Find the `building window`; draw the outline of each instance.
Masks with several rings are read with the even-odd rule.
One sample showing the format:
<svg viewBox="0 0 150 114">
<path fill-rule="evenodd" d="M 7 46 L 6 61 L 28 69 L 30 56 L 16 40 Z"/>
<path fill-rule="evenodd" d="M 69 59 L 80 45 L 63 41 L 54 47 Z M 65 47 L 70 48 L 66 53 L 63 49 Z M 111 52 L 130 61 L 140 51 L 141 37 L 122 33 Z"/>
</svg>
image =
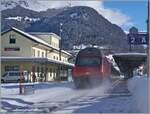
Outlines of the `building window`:
<svg viewBox="0 0 150 114">
<path fill-rule="evenodd" d="M 42 57 L 44 57 L 44 52 L 42 52 Z"/>
<path fill-rule="evenodd" d="M 53 69 L 53 76 L 56 77 L 56 71 L 57 70 Z"/>
<path fill-rule="evenodd" d="M 35 49 L 33 49 L 33 55 L 35 58 Z"/>
<path fill-rule="evenodd" d="M 9 37 L 9 43 L 11 44 L 15 44 L 16 43 L 16 39 L 15 35 L 12 35 L 12 33 Z"/>
<path fill-rule="evenodd" d="M 52 75 L 52 69 L 50 67 L 50 78 Z"/>
<path fill-rule="evenodd" d="M 52 57 L 55 59 L 55 56 Z"/>
<path fill-rule="evenodd" d="M 5 70 L 6 72 L 9 71 L 19 71 L 19 66 L 17 65 L 13 66 L 5 66 Z"/>
<path fill-rule="evenodd" d="M 67 57 L 66 59 L 66 63 L 68 61 Z"/>
<path fill-rule="evenodd" d="M 52 46 L 54 46 L 54 43 L 52 41 Z"/>
<path fill-rule="evenodd" d="M 40 51 L 38 49 L 38 58 L 40 55 Z"/>
</svg>

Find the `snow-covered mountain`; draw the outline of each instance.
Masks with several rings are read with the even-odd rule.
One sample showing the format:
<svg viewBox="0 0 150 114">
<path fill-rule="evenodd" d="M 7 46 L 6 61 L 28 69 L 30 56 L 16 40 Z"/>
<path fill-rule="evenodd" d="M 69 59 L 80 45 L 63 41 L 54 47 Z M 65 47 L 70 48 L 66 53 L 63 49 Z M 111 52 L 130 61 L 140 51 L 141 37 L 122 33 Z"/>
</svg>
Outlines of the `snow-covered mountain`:
<svg viewBox="0 0 150 114">
<path fill-rule="evenodd" d="M 66 7 L 68 3 L 66 2 L 68 1 L 61 1 L 63 0 L 58 1 L 52 0 L 1 0 L 1 11 L 3 10 L 10 9 L 15 8 L 13 7 L 19 6 L 35 11 L 46 11 L 47 9 L 60 8 Z"/>
<path fill-rule="evenodd" d="M 34 18 L 26 16 L 25 17 L 17 16 L 15 17 L 8 17 L 4 19 L 9 20 L 14 20 L 22 22 L 20 21 L 26 21 L 35 22 L 40 20 L 40 18 Z"/>
<path fill-rule="evenodd" d="M 62 45 L 61 45 L 63 49 L 72 49 L 74 45 L 78 45 L 83 44 L 87 45 L 90 44 L 102 46 L 104 45 L 113 48 L 120 46 L 119 50 L 120 49 L 124 49 L 127 48 L 127 44 L 126 35 L 120 27 L 116 25 L 111 23 L 105 18 L 92 8 L 83 6 L 80 6 L 56 9 L 49 9 L 45 11 L 40 11 L 40 12 L 28 9 L 23 7 L 19 5 L 17 5 L 17 6 L 11 9 L 4 10 L 1 12 L 2 18 L 2 31 L 3 31 L 13 26 L 17 28 L 25 31 L 34 32 L 38 31 L 39 32 L 53 32 L 59 35 L 60 33 L 60 23 L 62 23 L 62 31 L 63 31 L 61 35 L 62 39 Z"/>
<path fill-rule="evenodd" d="M 2 0 L 1 3 L 1 10 L 11 9 L 19 5 L 23 7 L 29 7 L 29 5 L 27 1 L 28 0 Z M 31 0 L 31 1 L 32 1 L 33 0 Z"/>
</svg>

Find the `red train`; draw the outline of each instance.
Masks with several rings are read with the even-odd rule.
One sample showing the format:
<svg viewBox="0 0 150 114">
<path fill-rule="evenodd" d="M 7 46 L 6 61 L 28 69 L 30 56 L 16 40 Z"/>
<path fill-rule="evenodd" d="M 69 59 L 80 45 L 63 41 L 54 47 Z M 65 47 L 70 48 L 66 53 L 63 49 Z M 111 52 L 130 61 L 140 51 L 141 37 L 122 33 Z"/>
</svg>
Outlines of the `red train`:
<svg viewBox="0 0 150 114">
<path fill-rule="evenodd" d="M 79 51 L 79 52 L 76 58 L 75 65 L 75 67 L 73 69 L 72 74 L 76 88 L 82 88 L 91 86 L 99 84 L 105 79 L 109 79 L 109 78 L 111 71 L 111 66 L 106 57 L 101 51 L 102 50 L 93 47 L 89 47 Z"/>
</svg>

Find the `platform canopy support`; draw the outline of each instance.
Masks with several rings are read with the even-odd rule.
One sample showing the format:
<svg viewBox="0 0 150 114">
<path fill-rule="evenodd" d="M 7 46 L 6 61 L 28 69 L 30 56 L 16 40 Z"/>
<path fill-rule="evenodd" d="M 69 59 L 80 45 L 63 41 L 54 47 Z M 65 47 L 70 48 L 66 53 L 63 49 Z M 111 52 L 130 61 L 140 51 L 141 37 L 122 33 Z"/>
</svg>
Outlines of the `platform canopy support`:
<svg viewBox="0 0 150 114">
<path fill-rule="evenodd" d="M 133 77 L 133 70 L 140 65 L 144 63 L 146 63 L 147 55 L 146 53 L 116 53 L 118 54 L 114 54 L 113 57 L 115 61 L 120 69 L 121 73 L 124 74 L 125 78 L 127 79 Z"/>
</svg>

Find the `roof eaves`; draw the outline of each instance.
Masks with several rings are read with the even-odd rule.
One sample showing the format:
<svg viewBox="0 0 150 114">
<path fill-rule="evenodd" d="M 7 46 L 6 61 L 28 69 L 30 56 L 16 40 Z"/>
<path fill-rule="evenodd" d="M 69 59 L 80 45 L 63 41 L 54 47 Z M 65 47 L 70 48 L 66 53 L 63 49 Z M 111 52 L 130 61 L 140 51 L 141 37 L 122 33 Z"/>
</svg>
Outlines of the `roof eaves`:
<svg viewBox="0 0 150 114">
<path fill-rule="evenodd" d="M 73 56 L 71 54 L 64 50 L 62 50 L 62 52 L 70 56 Z"/>
<path fill-rule="evenodd" d="M 1 31 L 1 35 L 2 35 L 12 30 L 12 28 L 10 28 L 6 30 L 2 32 Z"/>
<path fill-rule="evenodd" d="M 34 35 L 52 35 L 56 37 L 57 39 L 61 40 L 61 37 L 58 35 L 52 32 L 28 32 L 29 34 Z"/>
</svg>

